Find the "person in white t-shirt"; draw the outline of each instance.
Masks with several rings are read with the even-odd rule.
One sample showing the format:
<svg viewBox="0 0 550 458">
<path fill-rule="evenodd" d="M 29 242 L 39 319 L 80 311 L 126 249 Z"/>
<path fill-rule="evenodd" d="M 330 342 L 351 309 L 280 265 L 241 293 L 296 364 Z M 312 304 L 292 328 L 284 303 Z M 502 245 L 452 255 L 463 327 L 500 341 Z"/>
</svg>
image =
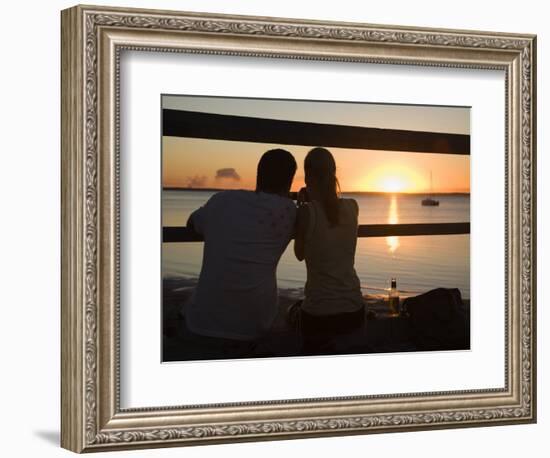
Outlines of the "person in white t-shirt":
<svg viewBox="0 0 550 458">
<path fill-rule="evenodd" d="M 294 158 L 287 150 L 275 149 L 263 154 L 257 167 L 257 183 L 255 191 L 239 190 L 222 191 L 212 196 L 205 205 L 190 215 L 187 226 L 204 238 L 203 260 L 198 284 L 189 300 L 184 306 L 184 340 L 195 342 L 199 358 L 210 359 L 251 356 L 257 343 L 269 330 L 278 312 L 276 269 L 280 258 L 293 236 L 296 216 L 296 206 L 288 196 L 297 166 Z"/>
</svg>

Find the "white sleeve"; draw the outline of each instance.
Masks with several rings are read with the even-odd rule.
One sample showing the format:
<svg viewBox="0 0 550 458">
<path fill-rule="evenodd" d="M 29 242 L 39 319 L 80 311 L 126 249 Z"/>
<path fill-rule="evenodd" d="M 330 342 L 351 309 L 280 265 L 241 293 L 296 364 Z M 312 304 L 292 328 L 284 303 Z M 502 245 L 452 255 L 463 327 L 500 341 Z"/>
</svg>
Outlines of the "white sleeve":
<svg viewBox="0 0 550 458">
<path fill-rule="evenodd" d="M 211 196 L 205 204 L 190 214 L 189 218 L 192 222 L 194 228 L 196 232 L 202 235 L 205 235 L 205 231 L 207 230 L 213 215 L 221 205 L 227 204 L 227 193 L 222 191 Z"/>
<path fill-rule="evenodd" d="M 206 203 L 205 205 L 192 212 L 188 219 L 192 222 L 193 229 L 198 233 L 204 235 L 204 232 L 206 224 L 207 216 L 206 218 L 207 212 Z"/>
</svg>

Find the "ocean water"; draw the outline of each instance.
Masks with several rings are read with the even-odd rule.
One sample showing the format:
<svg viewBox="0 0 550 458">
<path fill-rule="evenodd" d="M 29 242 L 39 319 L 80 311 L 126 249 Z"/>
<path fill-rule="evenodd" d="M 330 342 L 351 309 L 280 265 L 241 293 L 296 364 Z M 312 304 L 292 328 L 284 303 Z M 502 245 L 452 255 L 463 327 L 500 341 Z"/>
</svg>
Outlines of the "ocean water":
<svg viewBox="0 0 550 458">
<path fill-rule="evenodd" d="M 459 288 L 464 299 L 470 297 L 470 235 L 459 235 L 405 236 L 359 238 L 357 244 L 355 267 L 365 293 L 376 294 L 389 287 L 391 277 L 396 278 L 398 289 L 406 294 L 416 294 L 438 287 Z M 446 222 L 470 222 L 470 200 L 468 195 L 438 195 L 439 207 L 423 207 L 420 202 L 424 196 L 399 194 L 343 194 L 356 200 L 359 205 L 359 224 L 441 223 Z M 198 277 L 202 259 L 203 243 L 194 242 L 190 243 L 164 243 L 162 249 L 162 272 L 164 277 L 180 276 L 185 277 Z M 205 203 L 214 192 L 206 191 L 165 190 L 162 194 L 162 226 L 184 226 L 191 212 Z M 306 278 L 305 263 L 297 261 L 294 256 L 291 242 L 282 257 L 277 270 L 278 287 L 288 289 L 302 289 Z"/>
</svg>

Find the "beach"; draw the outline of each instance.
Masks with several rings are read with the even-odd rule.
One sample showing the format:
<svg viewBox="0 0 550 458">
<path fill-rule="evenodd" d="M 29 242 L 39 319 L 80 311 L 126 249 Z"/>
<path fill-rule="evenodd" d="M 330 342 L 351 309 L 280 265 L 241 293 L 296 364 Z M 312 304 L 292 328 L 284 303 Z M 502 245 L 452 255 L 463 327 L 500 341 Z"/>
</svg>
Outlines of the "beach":
<svg viewBox="0 0 550 458">
<path fill-rule="evenodd" d="M 353 354 L 386 353 L 421 351 L 427 348 L 420 348 L 415 335 L 417 331 L 406 316 L 390 317 L 386 293 L 381 292 L 376 294 L 364 294 L 366 323 L 362 335 L 345 336 L 335 340 L 335 345 L 327 350 L 327 354 Z M 190 345 L 181 338 L 182 315 L 185 305 L 197 283 L 197 278 L 172 276 L 163 279 L 163 362 L 210 359 L 204 357 L 201 348 Z M 301 349 L 301 338 L 299 333 L 287 323 L 287 310 L 290 305 L 303 298 L 303 288 L 278 288 L 278 313 L 270 331 L 262 343 L 263 349 L 249 357 L 276 357 L 303 356 Z M 459 345 L 442 343 L 437 350 L 446 350 L 469 349 L 470 304 L 468 299 L 463 299 L 463 306 L 466 319 L 464 325 L 467 329 L 467 336 Z M 413 296 L 401 293 L 401 299 Z"/>
</svg>

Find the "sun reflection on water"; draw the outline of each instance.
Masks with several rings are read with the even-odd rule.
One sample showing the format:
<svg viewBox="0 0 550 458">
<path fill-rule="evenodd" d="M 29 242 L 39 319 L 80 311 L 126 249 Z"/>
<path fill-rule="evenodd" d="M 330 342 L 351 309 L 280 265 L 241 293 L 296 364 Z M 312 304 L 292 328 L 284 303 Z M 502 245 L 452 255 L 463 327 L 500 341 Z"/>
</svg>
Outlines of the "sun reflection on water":
<svg viewBox="0 0 550 458">
<path fill-rule="evenodd" d="M 388 215 L 388 224 L 398 224 L 399 221 L 398 216 L 398 212 L 397 199 L 396 195 L 392 195 L 391 198 L 389 210 Z M 390 236 L 385 238 L 390 252 L 393 256 L 395 253 L 400 244 L 398 236 Z"/>
</svg>

